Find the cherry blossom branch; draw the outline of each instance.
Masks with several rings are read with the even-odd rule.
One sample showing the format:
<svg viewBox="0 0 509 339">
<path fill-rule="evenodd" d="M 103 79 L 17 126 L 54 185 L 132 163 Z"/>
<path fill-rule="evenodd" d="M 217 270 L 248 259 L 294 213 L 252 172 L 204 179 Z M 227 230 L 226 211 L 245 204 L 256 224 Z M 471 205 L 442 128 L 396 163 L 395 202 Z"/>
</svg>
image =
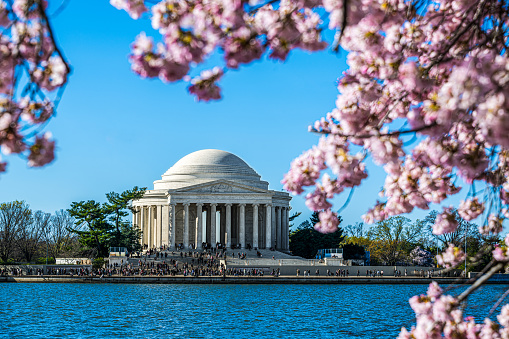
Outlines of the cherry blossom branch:
<svg viewBox="0 0 509 339">
<path fill-rule="evenodd" d="M 329 131 L 320 131 L 313 129 L 309 131 L 313 133 L 328 135 L 329 134 L 340 136 L 346 138 L 358 138 L 360 139 L 376 137 L 387 137 L 404 135 L 408 134 L 417 133 L 434 127 L 438 124 L 433 123 L 432 124 L 423 126 L 409 130 L 395 131 L 386 133 L 366 134 L 352 135 L 335 132 L 333 133 Z"/>
<path fill-rule="evenodd" d="M 457 32 L 449 42 L 444 49 L 444 51 L 450 51 L 451 47 L 455 45 L 459 39 L 466 31 L 472 27 L 474 23 L 478 20 L 482 12 L 482 8 L 484 7 L 486 0 L 481 0 L 478 4 L 477 10 L 473 18 L 467 25 Z M 446 53 L 443 53 L 438 56 L 438 58 L 431 62 L 431 64 L 426 67 L 428 70 L 432 68 L 436 65 L 441 62 L 446 55 Z M 460 27 L 467 18 L 467 13 L 466 11 L 463 20 L 459 25 Z"/>
<path fill-rule="evenodd" d="M 457 301 L 461 302 L 467 298 L 470 294 L 476 290 L 497 272 L 503 268 L 506 264 L 507 263 L 503 263 L 499 262 L 494 266 L 485 274 L 483 275 L 468 288 L 462 293 L 458 296 Z"/>
<path fill-rule="evenodd" d="M 48 33 L 52 43 L 55 51 L 61 59 L 63 62 L 66 69 L 67 74 L 71 74 L 71 69 L 63 53 L 59 47 L 54 36 L 53 30 L 51 24 L 41 3 L 39 3 L 39 13 L 44 21 L 47 27 Z"/>
</svg>

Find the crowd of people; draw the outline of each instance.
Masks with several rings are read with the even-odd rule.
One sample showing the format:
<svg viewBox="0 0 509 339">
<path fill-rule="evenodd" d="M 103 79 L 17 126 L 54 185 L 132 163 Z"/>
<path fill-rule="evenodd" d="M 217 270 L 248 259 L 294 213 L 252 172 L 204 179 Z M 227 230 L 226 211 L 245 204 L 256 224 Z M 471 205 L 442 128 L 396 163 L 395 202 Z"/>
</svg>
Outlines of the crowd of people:
<svg viewBox="0 0 509 339">
<path fill-rule="evenodd" d="M 88 267 L 71 268 L 67 267 L 47 267 L 46 272 L 41 268 L 34 268 L 27 266 L 22 269 L 18 267 L 0 268 L 0 275 L 21 276 L 19 275 L 40 276 L 48 275 L 55 276 L 83 277 L 87 276 L 100 277 L 125 276 L 189 276 L 193 277 L 214 276 L 245 276 L 252 277 L 270 275 L 276 277 L 281 275 L 281 268 L 244 268 L 234 267 L 226 268 L 223 260 L 228 258 L 237 259 L 247 259 L 247 252 L 234 252 L 228 253 L 225 248 L 218 249 L 214 248 L 203 251 L 191 251 L 169 252 L 165 247 L 148 249 L 141 253 L 136 253 L 130 256 L 130 260 L 113 265 L 106 265 L 105 267 L 92 269 Z M 412 276 L 425 278 L 442 277 L 456 277 L 458 272 L 449 272 L 445 274 L 440 271 L 422 270 L 411 271 Z M 329 268 L 321 274 L 319 269 L 314 269 L 314 276 L 341 277 L 350 277 L 350 271 L 355 269 L 351 268 L 340 268 L 334 271 Z M 363 277 L 384 277 L 384 270 L 367 269 Z M 311 270 L 304 270 L 296 269 L 296 276 L 311 277 Z M 409 276 L 409 272 L 393 269 L 393 277 Z M 257 250 L 256 256 L 261 258 L 261 253 Z M 361 276 L 360 270 L 357 268 L 357 277 Z"/>
</svg>

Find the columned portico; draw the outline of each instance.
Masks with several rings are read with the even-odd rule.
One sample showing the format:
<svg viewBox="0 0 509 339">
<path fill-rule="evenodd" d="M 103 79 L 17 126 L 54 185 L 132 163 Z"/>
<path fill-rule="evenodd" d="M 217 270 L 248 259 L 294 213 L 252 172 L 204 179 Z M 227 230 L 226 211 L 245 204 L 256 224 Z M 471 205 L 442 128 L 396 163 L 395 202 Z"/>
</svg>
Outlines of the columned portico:
<svg viewBox="0 0 509 339">
<path fill-rule="evenodd" d="M 220 246 L 245 248 L 248 244 L 254 248 L 269 248 L 274 247 L 278 250 L 288 250 L 288 209 L 291 198 L 287 192 L 269 190 L 267 182 L 261 180 L 259 175 L 240 158 L 230 153 L 216 150 L 205 150 L 193 153 L 181 159 L 163 175 L 161 180 L 154 181 L 154 190 L 146 191 L 145 196 L 132 204 L 138 215 L 133 217 L 133 223 L 142 229 L 142 245 L 146 248 L 165 246 L 172 249 L 181 244 L 186 251 L 193 245 L 198 249 L 204 242 L 207 246 L 215 247 L 217 242 Z"/>
</svg>

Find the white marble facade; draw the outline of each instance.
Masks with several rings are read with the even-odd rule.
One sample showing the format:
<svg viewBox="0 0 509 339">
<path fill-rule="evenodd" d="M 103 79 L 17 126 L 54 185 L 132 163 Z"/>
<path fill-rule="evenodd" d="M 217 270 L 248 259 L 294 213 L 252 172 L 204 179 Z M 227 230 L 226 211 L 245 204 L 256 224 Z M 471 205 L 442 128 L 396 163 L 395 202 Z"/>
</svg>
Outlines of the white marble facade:
<svg viewBox="0 0 509 339">
<path fill-rule="evenodd" d="M 245 248 L 249 245 L 254 248 L 273 248 L 286 252 L 289 247 L 289 203 L 291 198 L 288 192 L 269 190 L 267 183 L 248 165 L 240 158 L 231 153 L 219 150 L 200 150 L 184 157 L 162 175 L 162 179 L 155 181 L 153 190 L 148 190 L 143 198 L 132 203 L 137 212 L 133 216 L 133 225 L 140 227 L 142 231 L 142 243 L 145 248 L 158 248 L 165 246 L 172 249 L 181 244 L 185 248 L 201 248 L 203 242 L 215 247 L 218 242 L 230 248 L 232 244 Z"/>
</svg>

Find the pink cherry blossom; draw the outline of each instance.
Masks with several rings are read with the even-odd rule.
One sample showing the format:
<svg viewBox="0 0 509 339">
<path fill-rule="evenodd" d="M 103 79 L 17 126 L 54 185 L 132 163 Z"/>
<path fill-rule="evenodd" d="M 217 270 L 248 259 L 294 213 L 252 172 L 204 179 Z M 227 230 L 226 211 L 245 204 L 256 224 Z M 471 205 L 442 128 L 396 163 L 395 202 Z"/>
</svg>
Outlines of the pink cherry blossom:
<svg viewBox="0 0 509 339">
<path fill-rule="evenodd" d="M 143 34 L 137 37 L 129 57 L 133 71 L 143 77 L 158 78 L 167 82 L 192 79 L 188 90 L 201 101 L 221 99 L 220 81 L 228 69 L 240 70 L 241 66 L 266 57 L 282 61 L 292 57 L 292 50 L 301 49 L 311 52 L 329 47 L 346 51 L 348 69 L 339 75 L 337 83 L 338 95 L 329 112 L 310 124 L 309 131 L 322 135 L 312 147 L 294 160 L 282 181 L 287 191 L 305 195 L 308 208 L 321 212 L 317 230 L 328 233 L 337 229 L 337 215 L 332 212 L 334 198 L 348 189 L 360 186 L 368 176 L 366 161 L 372 161 L 386 171 L 379 202 L 367 209 L 364 220 L 371 223 L 418 209 L 429 209 L 432 204 L 442 204 L 451 196 L 461 193 L 468 197 L 458 205 L 458 214 L 467 221 L 474 220 L 486 211 L 490 214 L 480 232 L 498 234 L 509 213 L 509 59 L 506 52 L 509 9 L 506 1 L 441 0 L 428 2 L 416 11 L 416 1 L 390 0 L 386 1 L 298 0 L 267 1 L 215 0 L 199 2 L 188 0 L 165 0 L 150 2 L 130 0 L 112 0 L 113 6 L 127 11 L 136 18 L 146 11 L 159 37 L 157 46 Z M 464 318 L 456 300 L 433 285 L 426 296 L 414 297 L 410 302 L 417 314 L 416 325 L 409 330 L 401 329 L 400 338 L 493 338 L 509 332 L 488 320 L 477 324 L 473 318 Z M 38 40 L 36 32 L 46 32 L 25 24 L 22 19 L 12 35 L 23 41 L 20 51 L 32 62 L 36 45 L 52 46 Z M 0 79 L 11 76 L 16 63 L 11 61 L 17 50 L 9 38 L 0 41 Z M 449 206 L 437 218 L 432 233 L 441 234 L 457 231 L 457 221 Z M 466 254 L 451 244 L 437 259 L 444 267 L 454 267 L 464 260 Z M 5 112 L 5 118 L 0 117 L 0 127 L 22 116 L 27 122 L 50 113 L 39 107 L 32 116 L 17 104 L 18 112 Z M 2 128 L 3 148 L 13 152 L 24 152 L 23 148 L 15 148 L 23 138 L 17 129 Z M 222 56 L 221 71 L 197 75 L 202 63 L 214 52 Z M 505 262 L 509 261 L 506 245 L 493 250 L 494 259 Z M 0 82 L 0 93 L 10 93 L 12 84 Z M 45 65 L 34 65 L 34 70 L 40 68 L 52 73 Z M 322 34 L 327 26 L 337 34 Z M 54 52 L 44 47 L 46 55 Z M 41 83 L 50 77 L 39 77 Z"/>
<path fill-rule="evenodd" d="M 57 56 L 52 56 L 48 60 L 41 63 L 41 68 L 36 69 L 33 74 L 35 79 L 40 82 L 40 86 L 45 89 L 49 91 L 55 90 L 63 85 L 67 80 L 67 70 L 66 66 L 64 62 L 61 58 Z"/>
<path fill-rule="evenodd" d="M 473 220 L 483 213 L 484 209 L 484 204 L 480 203 L 477 197 L 472 199 L 470 199 L 463 201 L 461 201 L 458 210 L 458 212 L 461 217 L 467 221 L 469 221 Z"/>
<path fill-rule="evenodd" d="M 52 31 L 46 11 L 47 1 L 14 0 L 16 1 L 0 1 L 0 26 L 3 26 L 0 41 L 0 140 L 1 151 L 4 155 L 17 154 L 28 160 L 29 166 L 42 166 L 52 161 L 54 157 L 54 141 L 50 140 L 50 133 L 45 131 L 41 126 L 54 116 L 59 98 L 62 94 L 65 87 L 70 70 L 69 66 L 56 42 L 56 32 Z M 0 164 L 0 172 L 5 171 L 7 163 L 3 160 Z"/>
<path fill-rule="evenodd" d="M 445 252 L 437 256 L 437 260 L 438 264 L 447 268 L 454 267 L 458 266 L 458 265 L 464 261 L 466 256 L 464 252 L 459 248 L 454 246 L 453 244 L 449 244 L 449 245 Z"/>
<path fill-rule="evenodd" d="M 437 216 L 435 223 L 433 226 L 433 234 L 440 235 L 446 233 L 451 233 L 455 231 L 458 227 L 458 223 L 452 211 L 451 207 L 443 209 L 445 211 Z"/>
<path fill-rule="evenodd" d="M 147 9 L 145 5 L 143 0 L 110 0 L 110 4 L 117 8 L 117 9 L 124 10 L 134 19 L 138 19 L 141 15 L 147 11 Z"/>
<path fill-rule="evenodd" d="M 11 22 L 8 16 L 8 14 L 7 3 L 3 0 L 1 0 L 0 3 L 0 26 L 4 26 L 4 27 L 8 26 Z"/>
<path fill-rule="evenodd" d="M 216 67 L 211 70 L 207 70 L 202 72 L 199 77 L 192 79 L 191 84 L 189 91 L 197 96 L 198 100 L 208 101 L 211 100 L 219 99 L 221 95 L 220 90 L 216 83 L 221 77 L 224 74 L 222 68 Z"/>
<path fill-rule="evenodd" d="M 54 160 L 54 154 L 55 142 L 52 140 L 50 140 L 52 134 L 48 132 L 41 137 L 36 137 L 35 143 L 30 147 L 30 153 L 28 157 L 28 165 L 34 167 L 38 167 L 46 165 Z"/>
<path fill-rule="evenodd" d="M 320 220 L 319 222 L 315 224 L 314 228 L 318 231 L 322 233 L 333 233 L 337 231 L 338 229 L 339 222 L 337 214 L 328 209 L 328 210 L 320 212 L 319 215 Z"/>
</svg>

